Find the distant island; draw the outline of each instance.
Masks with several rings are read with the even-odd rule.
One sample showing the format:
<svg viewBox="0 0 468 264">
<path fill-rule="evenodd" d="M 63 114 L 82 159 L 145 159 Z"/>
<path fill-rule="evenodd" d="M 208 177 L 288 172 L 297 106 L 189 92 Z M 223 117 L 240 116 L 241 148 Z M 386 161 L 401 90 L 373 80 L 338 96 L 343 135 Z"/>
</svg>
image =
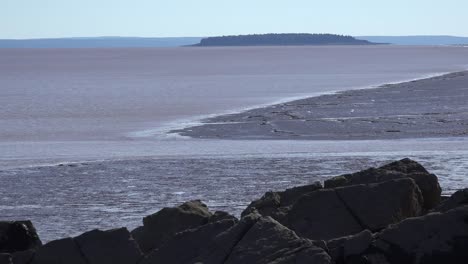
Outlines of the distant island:
<svg viewBox="0 0 468 264">
<path fill-rule="evenodd" d="M 207 47 L 210 46 L 294 46 L 317 45 L 371 45 L 378 44 L 365 40 L 360 40 L 350 36 L 330 34 L 255 34 L 253 35 L 221 36 L 219 37 L 210 37 L 202 39 L 199 43 L 191 46 Z"/>
</svg>

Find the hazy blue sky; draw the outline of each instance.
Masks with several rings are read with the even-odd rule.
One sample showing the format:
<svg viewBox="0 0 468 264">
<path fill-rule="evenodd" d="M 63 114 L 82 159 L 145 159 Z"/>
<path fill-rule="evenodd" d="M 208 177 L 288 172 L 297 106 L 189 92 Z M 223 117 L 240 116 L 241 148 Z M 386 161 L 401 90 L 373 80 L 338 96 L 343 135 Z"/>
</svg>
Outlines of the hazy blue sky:
<svg viewBox="0 0 468 264">
<path fill-rule="evenodd" d="M 468 0 L 292 0 L 234 0 L 228 1 L 214 0 L 34 0 L 0 0 L 0 38 L 74 37 L 87 36 L 151 36 L 155 37 L 176 36 L 203 36 L 256 33 L 283 32 L 335 33 L 355 35 L 417 35 L 439 34 L 468 36 Z"/>
</svg>

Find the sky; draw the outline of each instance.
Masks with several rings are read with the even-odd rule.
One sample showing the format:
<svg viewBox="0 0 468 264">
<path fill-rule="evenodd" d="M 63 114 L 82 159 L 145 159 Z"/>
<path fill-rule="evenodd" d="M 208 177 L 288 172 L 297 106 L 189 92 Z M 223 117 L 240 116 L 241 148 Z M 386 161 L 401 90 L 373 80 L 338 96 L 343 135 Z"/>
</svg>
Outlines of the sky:
<svg viewBox="0 0 468 264">
<path fill-rule="evenodd" d="M 229 1 L 219 0 L 0 0 L 0 38 L 5 39 L 77 37 L 112 36 L 169 37 L 194 36 L 204 37 L 208 36 L 262 33 L 331 33 L 357 36 L 368 35 L 449 35 L 468 36 L 468 0 L 233 0 Z"/>
</svg>

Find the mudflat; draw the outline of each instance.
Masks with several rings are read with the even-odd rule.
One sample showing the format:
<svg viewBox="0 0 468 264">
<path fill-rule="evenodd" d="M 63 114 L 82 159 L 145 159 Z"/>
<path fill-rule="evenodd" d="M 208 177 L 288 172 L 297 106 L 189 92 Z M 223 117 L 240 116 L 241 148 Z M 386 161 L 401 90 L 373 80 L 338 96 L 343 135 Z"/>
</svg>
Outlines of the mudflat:
<svg viewBox="0 0 468 264">
<path fill-rule="evenodd" d="M 352 90 L 294 101 L 251 110 L 239 113 L 219 116 L 202 120 L 202 125 L 170 131 L 181 135 L 196 138 L 245 139 L 283 139 L 340 140 L 426 138 L 451 137 L 462 137 L 468 135 L 468 71 L 462 71 L 425 79 L 395 84 L 387 84 L 376 88 L 368 89 Z"/>
</svg>

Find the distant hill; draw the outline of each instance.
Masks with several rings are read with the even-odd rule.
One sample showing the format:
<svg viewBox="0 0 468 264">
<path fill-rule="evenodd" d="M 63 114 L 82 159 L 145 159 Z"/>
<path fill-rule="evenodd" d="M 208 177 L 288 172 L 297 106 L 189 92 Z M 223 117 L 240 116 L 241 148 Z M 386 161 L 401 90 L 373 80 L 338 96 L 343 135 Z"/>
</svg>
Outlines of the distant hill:
<svg viewBox="0 0 468 264">
<path fill-rule="evenodd" d="M 468 45 L 468 37 L 444 36 L 360 36 L 355 38 L 372 42 L 387 43 L 399 45 Z"/>
<path fill-rule="evenodd" d="M 44 39 L 30 39 L 20 40 L 0 39 L 0 48 L 96 48 L 129 47 L 172 47 L 192 45 L 199 42 L 202 38 L 198 37 L 182 37 L 160 38 L 150 38 L 128 37 L 93 37 L 89 38 L 66 38 Z"/>
<path fill-rule="evenodd" d="M 257 34 L 255 35 L 222 36 L 220 37 L 210 37 L 202 39 L 200 43 L 193 45 L 202 47 L 213 46 L 291 46 L 295 45 L 299 46 L 302 45 L 367 45 L 376 44 L 365 40 L 359 40 L 349 36 L 329 34 Z"/>
</svg>

